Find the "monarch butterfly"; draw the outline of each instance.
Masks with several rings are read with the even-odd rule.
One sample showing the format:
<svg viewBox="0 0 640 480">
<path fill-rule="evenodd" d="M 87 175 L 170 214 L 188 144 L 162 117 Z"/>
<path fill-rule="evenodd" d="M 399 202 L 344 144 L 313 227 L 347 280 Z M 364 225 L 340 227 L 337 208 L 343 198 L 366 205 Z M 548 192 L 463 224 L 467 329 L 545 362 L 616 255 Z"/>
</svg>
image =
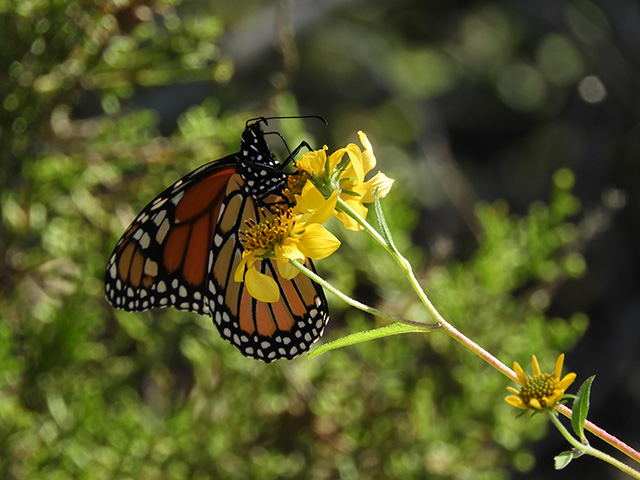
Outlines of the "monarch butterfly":
<svg viewBox="0 0 640 480">
<path fill-rule="evenodd" d="M 152 308 L 172 307 L 211 316 L 221 336 L 247 356 L 269 362 L 282 358 L 291 359 L 305 351 L 321 336 L 329 319 L 327 302 L 321 286 L 302 274 L 289 281 L 280 276 L 274 263 L 267 258 L 257 262 L 258 271 L 273 278 L 280 288 L 280 300 L 273 303 L 260 302 L 250 296 L 244 283 L 235 282 L 233 276 L 244 252 L 239 232 L 247 219 L 262 220 L 267 206 L 289 203 L 281 193 L 288 180 L 283 168 L 306 143 L 301 144 L 282 164 L 278 162 L 267 144 L 260 123 L 267 125 L 270 118 L 259 117 L 248 121 L 242 134 L 240 151 L 199 167 L 166 189 L 146 206 L 127 229 L 116 245 L 106 267 L 105 290 L 107 299 L 114 307 L 130 311 L 140 311 Z M 313 270 L 312 262 L 308 258 L 306 266 Z"/>
</svg>

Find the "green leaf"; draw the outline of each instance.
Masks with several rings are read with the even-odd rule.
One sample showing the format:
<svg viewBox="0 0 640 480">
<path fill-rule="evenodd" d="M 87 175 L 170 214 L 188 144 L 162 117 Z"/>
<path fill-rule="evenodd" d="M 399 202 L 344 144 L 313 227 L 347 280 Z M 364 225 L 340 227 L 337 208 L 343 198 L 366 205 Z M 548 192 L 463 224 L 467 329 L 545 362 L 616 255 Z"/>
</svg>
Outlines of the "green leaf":
<svg viewBox="0 0 640 480">
<path fill-rule="evenodd" d="M 374 194 L 374 205 L 377 218 L 381 234 L 387 244 L 393 251 L 397 251 L 394 243 L 392 237 L 391 232 L 387 224 L 381 205 L 377 188 Z"/>
<path fill-rule="evenodd" d="M 423 327 L 416 325 L 409 325 L 402 323 L 395 323 L 390 325 L 376 329 L 359 332 L 346 336 L 334 341 L 320 346 L 309 353 L 309 358 L 312 358 L 332 350 L 389 336 L 398 334 L 420 332 L 425 332 L 433 329 L 433 325 L 426 325 Z"/>
<path fill-rule="evenodd" d="M 574 431 L 579 437 L 581 441 L 585 442 L 584 430 L 584 426 L 587 416 L 589 408 L 589 401 L 591 385 L 595 377 L 596 376 L 591 376 L 582 384 L 573 403 L 571 423 Z"/>
<path fill-rule="evenodd" d="M 573 460 L 574 456 L 573 451 L 565 451 L 554 457 L 554 467 L 556 470 L 560 470 L 564 468 Z"/>
</svg>

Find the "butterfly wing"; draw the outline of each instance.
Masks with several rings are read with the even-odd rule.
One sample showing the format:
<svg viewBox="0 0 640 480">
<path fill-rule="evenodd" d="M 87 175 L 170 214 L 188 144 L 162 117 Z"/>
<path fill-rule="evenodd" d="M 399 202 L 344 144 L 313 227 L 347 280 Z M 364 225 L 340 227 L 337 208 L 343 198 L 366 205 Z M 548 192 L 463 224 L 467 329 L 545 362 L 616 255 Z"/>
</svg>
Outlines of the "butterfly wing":
<svg viewBox="0 0 640 480">
<path fill-rule="evenodd" d="M 268 303 L 259 301 L 250 296 L 244 283 L 235 282 L 233 277 L 242 257 L 243 248 L 239 232 L 244 226 L 247 219 L 262 220 L 262 214 L 253 198 L 245 194 L 243 188 L 244 181 L 238 174 L 230 178 L 227 194 L 214 237 L 214 244 L 218 250 L 213 260 L 208 290 L 209 310 L 222 337 L 230 342 L 245 355 L 268 362 L 281 358 L 291 359 L 309 349 L 312 344 L 320 338 L 329 319 L 328 308 L 322 287 L 301 273 L 291 280 L 280 277 L 274 261 L 267 259 L 260 260 L 256 266 L 259 271 L 275 280 L 280 290 L 280 298 L 278 302 Z M 283 203 L 281 197 L 272 195 L 264 200 L 268 204 Z M 313 264 L 308 259 L 305 266 L 314 270 Z"/>
<path fill-rule="evenodd" d="M 231 155 L 220 160 L 204 165 L 173 184 L 146 206 L 129 227 L 116 245 L 107 265 L 105 280 L 105 290 L 107 298 L 113 306 L 130 311 L 140 311 L 152 308 L 169 306 L 198 313 L 208 313 L 208 304 L 204 300 L 210 257 L 210 246 L 229 179 L 236 173 L 237 155 Z"/>
<path fill-rule="evenodd" d="M 114 306 L 130 312 L 169 306 L 197 313 L 211 315 L 222 337 L 230 342 L 246 356 L 269 362 L 281 358 L 292 358 L 307 350 L 320 337 L 329 318 L 327 302 L 321 287 L 302 274 L 291 280 L 280 277 L 274 263 L 268 259 L 258 262 L 257 269 L 275 280 L 280 289 L 280 301 L 272 303 L 260 302 L 249 295 L 244 282 L 235 282 L 233 276 L 242 256 L 243 248 L 239 234 L 247 219 L 261 220 L 262 213 L 258 207 L 287 203 L 279 194 L 286 177 L 270 152 L 258 122 L 247 126 L 242 136 L 242 147 L 239 153 L 205 165 L 179 180 L 159 195 L 142 210 L 116 245 L 108 263 L 105 278 L 105 290 L 108 301 Z M 313 270 L 313 264 L 307 259 L 307 267 Z"/>
</svg>

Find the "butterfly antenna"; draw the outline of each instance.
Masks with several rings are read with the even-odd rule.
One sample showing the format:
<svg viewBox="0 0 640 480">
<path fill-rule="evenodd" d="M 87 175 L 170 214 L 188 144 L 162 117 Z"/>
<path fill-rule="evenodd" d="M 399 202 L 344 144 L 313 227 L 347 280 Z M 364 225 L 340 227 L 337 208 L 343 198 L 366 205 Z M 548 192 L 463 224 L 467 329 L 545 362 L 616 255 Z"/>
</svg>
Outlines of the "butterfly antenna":
<svg viewBox="0 0 640 480">
<path fill-rule="evenodd" d="M 247 126 L 252 122 L 262 122 L 266 125 L 268 125 L 268 120 L 296 119 L 304 119 L 313 118 L 318 119 L 323 122 L 326 127 L 329 123 L 322 117 L 318 115 L 301 115 L 299 116 L 278 116 L 266 117 L 262 116 L 253 118 L 247 120 L 246 125 Z"/>
</svg>

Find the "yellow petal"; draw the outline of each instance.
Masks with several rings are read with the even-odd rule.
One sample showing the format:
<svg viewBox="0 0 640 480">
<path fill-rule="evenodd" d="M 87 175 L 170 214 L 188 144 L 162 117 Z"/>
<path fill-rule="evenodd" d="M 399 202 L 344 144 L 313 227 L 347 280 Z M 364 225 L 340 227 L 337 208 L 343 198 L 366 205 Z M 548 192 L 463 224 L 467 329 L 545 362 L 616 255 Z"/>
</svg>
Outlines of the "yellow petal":
<svg viewBox="0 0 640 480">
<path fill-rule="evenodd" d="M 244 271 L 246 263 L 246 262 L 243 257 L 240 263 L 236 269 L 234 273 L 234 281 L 239 283 L 243 281 L 244 281 Z"/>
<path fill-rule="evenodd" d="M 562 397 L 564 393 L 563 391 L 556 391 L 554 394 L 549 397 L 543 397 L 543 402 L 546 407 L 549 407 L 555 405 Z"/>
<path fill-rule="evenodd" d="M 541 371 L 539 365 L 539 364 L 535 355 L 532 355 L 532 359 L 533 371 L 535 376 L 541 375 Z"/>
<path fill-rule="evenodd" d="M 274 246 L 274 252 L 276 257 L 279 261 L 284 263 L 288 263 L 288 259 L 292 259 L 302 261 L 304 260 L 304 254 L 300 251 L 299 246 L 299 240 L 287 239 L 281 243 Z"/>
<path fill-rule="evenodd" d="M 317 209 L 307 221 L 306 225 L 314 223 L 322 224 L 326 222 L 331 216 L 335 210 L 336 204 L 338 197 L 339 192 L 337 190 L 332 193 L 332 195 L 321 205 Z"/>
<path fill-rule="evenodd" d="M 377 189 L 379 198 L 384 198 L 390 190 L 395 180 L 388 177 L 382 172 L 379 172 L 368 181 L 362 184 L 364 188 L 362 192 L 358 191 L 362 195 L 361 200 L 364 203 L 370 203 L 374 201 L 376 188 Z"/>
<path fill-rule="evenodd" d="M 351 143 L 347 145 L 346 150 L 348 153 L 351 161 L 349 165 L 345 171 L 341 176 L 341 178 L 346 178 L 355 177 L 358 183 L 364 182 L 365 172 L 363 164 L 362 153 L 360 149 L 357 145 Z"/>
<path fill-rule="evenodd" d="M 522 401 L 519 396 L 509 396 L 505 398 L 505 401 L 511 405 L 519 408 L 526 409 L 528 408 Z"/>
<path fill-rule="evenodd" d="M 358 231 L 363 230 L 359 223 L 352 218 L 344 212 L 335 212 L 334 216 L 342 223 L 344 228 L 348 230 L 354 231 Z"/>
<path fill-rule="evenodd" d="M 253 267 L 253 263 L 255 263 L 255 260 L 253 256 L 250 252 L 245 251 L 239 264 L 234 273 L 234 281 L 239 283 L 244 281 L 245 272 L 245 268 L 248 262 L 250 264 L 249 268 Z"/>
<path fill-rule="evenodd" d="M 358 133 L 361 142 L 365 149 L 362 155 L 363 166 L 365 173 L 371 171 L 376 165 L 376 160 L 371 143 L 369 141 L 367 136 L 364 132 L 360 131 Z"/>
<path fill-rule="evenodd" d="M 320 259 L 325 258 L 335 252 L 340 245 L 340 241 L 320 224 L 312 224 L 307 226 L 304 232 L 299 239 L 299 248 L 305 256 L 314 259 Z"/>
<path fill-rule="evenodd" d="M 564 354 L 560 354 L 557 359 L 555 364 L 554 377 L 558 380 L 560 380 L 561 376 L 564 358 Z"/>
<path fill-rule="evenodd" d="M 330 155 L 328 163 L 329 163 L 329 172 L 333 172 L 341 161 L 344 155 L 347 151 L 347 149 L 343 148 L 336 150 L 335 152 Z M 323 167 L 324 169 L 324 164 Z"/>
<path fill-rule="evenodd" d="M 531 398 L 529 401 L 529 405 L 534 408 L 537 409 L 542 409 L 542 407 L 539 401 L 535 398 Z"/>
<path fill-rule="evenodd" d="M 521 392 L 517 389 L 513 387 L 507 387 L 507 390 L 516 395 L 519 395 L 520 393 Z"/>
<path fill-rule="evenodd" d="M 300 214 L 311 213 L 317 210 L 325 201 L 325 199 L 321 192 L 314 186 L 312 182 L 307 182 L 303 188 L 301 195 L 296 195 L 296 204 L 293 209 L 293 215 Z"/>
<path fill-rule="evenodd" d="M 281 276 L 286 279 L 293 279 L 300 271 L 289 262 L 284 262 L 278 261 L 277 264 L 278 271 Z"/>
<path fill-rule="evenodd" d="M 572 384 L 576 377 L 576 374 L 572 372 L 564 376 L 560 382 L 560 388 L 564 391 Z"/>
<path fill-rule="evenodd" d="M 274 279 L 257 271 L 257 268 L 250 268 L 245 275 L 245 284 L 250 295 L 257 300 L 264 302 L 275 302 L 279 300 L 280 294 L 277 284 Z"/>
<path fill-rule="evenodd" d="M 526 383 L 527 378 L 521 366 L 516 362 L 514 362 L 514 366 L 513 368 L 517 375 L 518 379 L 518 383 L 522 386 Z"/>
<path fill-rule="evenodd" d="M 344 228 L 353 231 L 359 231 L 363 229 L 361 225 L 354 219 L 346 213 L 342 211 L 335 211 L 334 216 L 343 223 Z M 361 218 L 366 219 L 368 208 L 363 205 L 358 198 L 346 195 L 342 198 L 348 206 L 358 214 Z"/>
<path fill-rule="evenodd" d="M 298 163 L 299 168 L 306 171 L 310 173 L 315 173 L 320 176 L 323 176 L 326 159 L 326 151 L 327 147 L 324 145 L 323 149 L 304 153 Z"/>
</svg>

